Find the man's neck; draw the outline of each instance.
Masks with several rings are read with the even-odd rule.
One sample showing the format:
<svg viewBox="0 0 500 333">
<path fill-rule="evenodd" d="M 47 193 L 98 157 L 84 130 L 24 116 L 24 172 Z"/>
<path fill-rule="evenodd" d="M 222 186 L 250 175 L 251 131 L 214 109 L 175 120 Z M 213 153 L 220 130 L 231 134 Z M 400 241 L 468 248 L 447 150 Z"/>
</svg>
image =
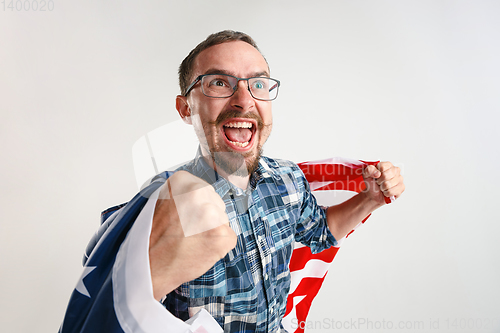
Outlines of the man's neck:
<svg viewBox="0 0 500 333">
<path fill-rule="evenodd" d="M 220 168 L 217 167 L 213 162 L 212 158 L 206 155 L 203 155 L 205 162 L 221 176 L 227 180 L 234 185 L 242 189 L 242 190 L 246 190 L 247 188 L 249 183 L 250 175 L 244 176 L 237 176 L 233 174 L 229 174 Z M 245 167 L 244 163 L 241 167 Z"/>
<path fill-rule="evenodd" d="M 248 186 L 250 176 L 242 177 L 231 175 L 221 175 L 225 178 L 231 183 L 236 186 L 242 189 L 242 190 L 246 190 Z"/>
</svg>

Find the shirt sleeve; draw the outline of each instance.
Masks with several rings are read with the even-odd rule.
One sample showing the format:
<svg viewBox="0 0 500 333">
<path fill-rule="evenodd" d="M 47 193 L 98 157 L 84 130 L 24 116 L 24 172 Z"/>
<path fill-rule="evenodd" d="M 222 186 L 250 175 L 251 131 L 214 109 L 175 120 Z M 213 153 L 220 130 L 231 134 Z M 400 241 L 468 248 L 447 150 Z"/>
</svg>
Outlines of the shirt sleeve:
<svg viewBox="0 0 500 333">
<path fill-rule="evenodd" d="M 318 253 L 333 246 L 337 245 L 337 241 L 331 233 L 327 225 L 326 207 L 318 205 L 316 199 L 312 193 L 308 182 L 300 169 L 297 167 L 296 175 L 301 202 L 299 219 L 296 224 L 295 240 L 311 248 L 311 253 Z"/>
</svg>

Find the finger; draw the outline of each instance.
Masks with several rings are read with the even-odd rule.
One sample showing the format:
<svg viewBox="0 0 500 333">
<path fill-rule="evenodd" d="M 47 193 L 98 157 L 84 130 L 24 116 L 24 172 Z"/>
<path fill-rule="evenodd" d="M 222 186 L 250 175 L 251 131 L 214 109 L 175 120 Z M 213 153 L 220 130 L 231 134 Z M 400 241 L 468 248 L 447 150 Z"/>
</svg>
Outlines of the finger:
<svg viewBox="0 0 500 333">
<path fill-rule="evenodd" d="M 403 184 L 403 179 L 401 175 L 398 175 L 398 176 L 390 180 L 383 181 L 379 186 L 382 192 L 383 191 L 385 193 L 392 190 L 394 188 L 395 188 L 401 184 Z"/>
<path fill-rule="evenodd" d="M 224 201 L 223 201 L 221 197 L 216 198 L 218 197 L 216 197 L 214 201 L 215 201 L 215 203 L 220 210 L 225 211 L 226 211 L 226 205 Z M 214 194 L 216 195 L 218 196 L 218 194 Z"/>
<path fill-rule="evenodd" d="M 381 173 L 375 166 L 371 165 L 367 165 L 363 170 L 363 178 L 367 179 L 368 178 L 377 178 L 381 176 Z"/>
<path fill-rule="evenodd" d="M 399 183 L 403 183 L 403 177 L 399 174 L 398 174 L 392 178 L 382 180 L 381 184 L 380 185 L 382 190 L 388 190 L 393 187 L 399 184 Z"/>
<path fill-rule="evenodd" d="M 381 185 L 382 183 L 386 181 L 395 179 L 401 176 L 400 171 L 401 170 L 397 167 L 393 166 L 393 167 L 382 172 L 381 176 L 378 178 L 377 179 L 377 184 Z"/>
<path fill-rule="evenodd" d="M 173 196 L 181 195 L 189 192 L 193 192 L 203 188 L 206 188 L 211 191 L 214 191 L 213 186 L 212 186 L 204 180 L 186 171 L 182 170 L 181 171 L 177 171 L 174 175 L 169 178 L 170 182 L 171 191 Z"/>
<path fill-rule="evenodd" d="M 158 198 L 160 200 L 172 199 L 171 198 L 171 192 L 170 179 L 167 179 L 163 185 L 162 184 Z"/>
<path fill-rule="evenodd" d="M 381 171 L 382 172 L 386 171 L 394 167 L 392 163 L 387 161 L 383 161 L 385 162 L 379 162 L 377 165 L 377 169 Z"/>
<path fill-rule="evenodd" d="M 405 186 L 404 183 L 398 183 L 398 184 L 394 186 L 387 190 L 383 191 L 384 196 L 389 197 L 395 197 L 396 199 L 399 198 L 404 191 L 405 190 Z"/>
<path fill-rule="evenodd" d="M 383 175 L 391 169 L 391 165 L 390 162 L 379 162 L 376 166 L 376 168 L 380 171 L 380 175 L 381 176 L 377 177 L 377 183 L 380 185 L 383 181 L 387 179 L 387 177 Z"/>
<path fill-rule="evenodd" d="M 193 235 L 200 234 L 206 231 L 215 229 L 228 223 L 228 218 L 226 212 L 221 210 L 211 202 L 206 202 L 197 206 L 196 212 L 188 207 L 184 207 L 184 210 L 178 210 L 179 214 L 179 218 L 185 238 Z"/>
<path fill-rule="evenodd" d="M 397 181 L 393 179 L 394 180 L 389 180 L 381 181 L 377 180 L 377 184 L 378 184 L 381 191 L 385 193 L 385 192 L 389 190 L 393 187 L 397 185 Z"/>
<path fill-rule="evenodd" d="M 380 185 L 384 182 L 386 181 L 395 179 L 400 176 L 400 168 L 398 167 L 394 167 L 394 166 L 381 172 L 381 176 L 378 178 L 377 179 L 377 183 Z"/>
</svg>

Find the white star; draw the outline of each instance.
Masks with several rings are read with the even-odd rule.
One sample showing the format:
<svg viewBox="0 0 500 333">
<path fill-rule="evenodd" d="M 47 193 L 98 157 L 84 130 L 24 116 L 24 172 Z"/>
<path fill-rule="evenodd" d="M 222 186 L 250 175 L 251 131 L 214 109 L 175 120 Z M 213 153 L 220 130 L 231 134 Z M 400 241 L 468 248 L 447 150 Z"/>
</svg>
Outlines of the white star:
<svg viewBox="0 0 500 333">
<path fill-rule="evenodd" d="M 77 284 L 76 288 L 75 289 L 80 293 L 90 298 L 90 295 L 87 289 L 84 284 L 83 279 L 89 274 L 96 268 L 96 266 L 92 267 L 86 266 L 84 269 L 80 279 Z"/>
</svg>

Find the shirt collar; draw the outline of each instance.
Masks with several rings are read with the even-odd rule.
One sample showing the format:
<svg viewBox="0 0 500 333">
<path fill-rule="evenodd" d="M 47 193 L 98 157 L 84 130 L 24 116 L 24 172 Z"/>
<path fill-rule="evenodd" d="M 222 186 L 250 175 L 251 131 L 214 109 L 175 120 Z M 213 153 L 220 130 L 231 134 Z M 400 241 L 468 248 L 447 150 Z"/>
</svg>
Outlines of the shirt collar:
<svg viewBox="0 0 500 333">
<path fill-rule="evenodd" d="M 187 164 L 179 169 L 190 169 L 193 174 L 201 178 L 213 186 L 216 192 L 222 197 L 227 194 L 231 190 L 236 195 L 247 195 L 256 188 L 259 182 L 264 178 L 271 176 L 272 170 L 266 161 L 261 157 L 257 168 L 250 176 L 249 185 L 245 191 L 234 185 L 220 175 L 212 168 L 208 164 L 203 157 L 200 146 L 198 149 L 195 158 Z"/>
</svg>

